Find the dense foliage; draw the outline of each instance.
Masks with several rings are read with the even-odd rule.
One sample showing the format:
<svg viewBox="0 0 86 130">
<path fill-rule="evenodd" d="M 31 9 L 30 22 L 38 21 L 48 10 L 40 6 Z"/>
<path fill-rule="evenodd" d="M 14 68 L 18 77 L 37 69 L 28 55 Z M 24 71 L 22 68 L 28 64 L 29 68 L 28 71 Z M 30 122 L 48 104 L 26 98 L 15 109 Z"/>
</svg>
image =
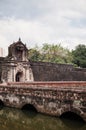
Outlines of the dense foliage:
<svg viewBox="0 0 86 130">
<path fill-rule="evenodd" d="M 72 56 L 69 50 L 62 47 L 60 46 L 62 45 L 57 45 L 51 44 L 53 45 L 49 44 L 43 44 L 42 48 L 41 49 L 36 47 L 29 50 L 29 59 L 33 61 L 40 61 L 47 62 L 62 63 L 71 63 L 72 61 Z"/>
<path fill-rule="evenodd" d="M 79 45 L 75 47 L 77 48 L 76 49 L 72 51 L 73 59 L 73 63 L 77 65 L 78 66 L 85 68 L 86 68 L 86 45 Z"/>
<path fill-rule="evenodd" d="M 43 44 L 41 48 L 39 47 L 35 47 L 29 50 L 28 55 L 29 53 L 29 59 L 33 61 L 41 61 L 46 62 L 61 63 L 71 63 L 77 65 L 75 66 L 86 67 L 86 46 L 84 45 L 79 45 L 74 49 L 76 50 L 69 51 L 69 49 L 65 48 L 63 48 L 60 44 L 58 45 L 50 44 L 44 43 L 46 44 Z"/>
</svg>

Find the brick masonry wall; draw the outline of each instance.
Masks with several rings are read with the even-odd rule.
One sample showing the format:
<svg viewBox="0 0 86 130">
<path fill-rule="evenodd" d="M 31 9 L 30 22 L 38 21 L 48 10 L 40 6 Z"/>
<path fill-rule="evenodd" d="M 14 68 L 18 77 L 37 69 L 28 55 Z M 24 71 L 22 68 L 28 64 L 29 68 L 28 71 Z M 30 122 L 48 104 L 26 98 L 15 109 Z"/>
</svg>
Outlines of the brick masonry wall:
<svg viewBox="0 0 86 130">
<path fill-rule="evenodd" d="M 70 111 L 75 113 L 79 115 L 86 121 L 86 82 L 74 83 L 71 82 L 67 83 L 63 82 L 57 83 L 49 82 L 51 83 L 45 82 L 46 83 L 38 82 L 39 83 L 35 82 L 31 83 L 8 83 L 8 85 L 2 84 L 4 85 L 0 85 L 0 100 L 7 106 L 19 108 L 21 108 L 26 104 L 30 104 L 34 106 L 37 110 L 39 112 L 55 116 L 59 116 L 63 114 L 65 112 Z"/>
<path fill-rule="evenodd" d="M 33 72 L 35 82 L 36 81 L 86 81 L 86 69 L 76 68 L 73 67 L 73 65 L 65 64 L 57 64 L 53 63 L 37 62 L 30 62 L 31 67 Z"/>
<path fill-rule="evenodd" d="M 27 60 L 26 64 L 28 67 L 28 73 L 27 78 L 28 80 L 26 81 L 29 81 L 28 77 L 29 78 L 30 78 L 29 67 L 31 68 L 31 74 L 32 72 L 31 79 L 32 77 L 31 82 L 32 80 L 37 81 L 86 81 L 86 69 L 78 68 L 74 68 L 73 65 L 65 64 L 57 64 L 53 63 L 37 62 L 28 62 Z M 12 65 L 10 60 L 6 60 L 5 62 L 5 60 L 2 62 L 0 62 L 0 82 L 4 82 L 11 81 L 13 80 L 12 75 L 14 74 L 11 74 L 12 70 L 11 72 L 12 68 L 14 70 L 13 66 Z M 14 64 L 19 63 L 18 61 L 16 61 L 18 62 L 14 61 Z M 10 76 L 7 75 L 10 73 Z M 25 81 L 25 79 L 22 80 Z M 14 76 L 15 78 L 15 75 Z"/>
</svg>

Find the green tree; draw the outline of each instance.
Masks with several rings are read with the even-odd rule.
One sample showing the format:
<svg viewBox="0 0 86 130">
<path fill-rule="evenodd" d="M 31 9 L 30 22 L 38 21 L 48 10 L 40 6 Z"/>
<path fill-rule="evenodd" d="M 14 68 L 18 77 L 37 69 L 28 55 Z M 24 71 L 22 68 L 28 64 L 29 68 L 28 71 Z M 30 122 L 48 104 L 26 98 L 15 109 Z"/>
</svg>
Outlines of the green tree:
<svg viewBox="0 0 86 130">
<path fill-rule="evenodd" d="M 33 61 L 39 61 L 40 59 L 40 52 L 35 48 L 31 48 L 33 49 L 29 49 L 28 54 L 29 59 Z"/>
<path fill-rule="evenodd" d="M 33 61 L 41 61 L 46 62 L 61 63 L 71 63 L 72 61 L 72 57 L 71 52 L 67 49 L 63 48 L 60 44 L 57 45 L 45 43 L 41 48 L 40 50 L 39 47 L 35 47 L 35 48 L 29 50 L 29 59 Z"/>
<path fill-rule="evenodd" d="M 43 61 L 51 62 L 58 63 L 71 63 L 72 59 L 72 57 L 71 52 L 67 49 L 63 48 L 60 44 L 56 45 L 52 44 L 46 44 L 48 43 L 44 44 L 41 50 L 42 52 L 43 57 Z"/>
<path fill-rule="evenodd" d="M 84 45 L 78 44 L 80 45 L 76 46 L 75 50 L 72 51 L 73 57 L 73 63 L 80 67 L 86 68 L 86 45 Z"/>
</svg>

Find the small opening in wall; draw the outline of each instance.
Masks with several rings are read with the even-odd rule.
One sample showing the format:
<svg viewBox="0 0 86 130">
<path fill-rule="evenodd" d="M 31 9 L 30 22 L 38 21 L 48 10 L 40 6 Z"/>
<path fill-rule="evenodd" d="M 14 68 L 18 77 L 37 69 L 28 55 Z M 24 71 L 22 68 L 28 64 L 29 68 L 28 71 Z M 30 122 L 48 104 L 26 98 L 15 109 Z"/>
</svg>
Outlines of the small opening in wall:
<svg viewBox="0 0 86 130">
<path fill-rule="evenodd" d="M 69 111 L 68 112 L 64 112 L 60 117 L 62 119 L 66 119 L 75 121 L 73 120 L 77 121 L 75 120 L 80 121 L 84 122 L 85 121 L 81 118 L 83 117 L 81 117 L 77 114 L 73 112 Z"/>
<path fill-rule="evenodd" d="M 1 110 L 4 106 L 4 103 L 0 100 L 0 108 Z"/>
<path fill-rule="evenodd" d="M 32 105 L 31 104 L 27 104 L 23 106 L 22 109 L 23 110 L 25 110 L 37 112 L 36 108 Z"/>
<path fill-rule="evenodd" d="M 35 107 L 34 106 L 30 104 L 27 104 L 23 106 L 22 109 L 23 113 L 28 116 L 28 117 L 33 118 L 37 115 L 37 111 Z"/>
<path fill-rule="evenodd" d="M 16 75 L 16 82 L 21 82 L 22 80 L 22 74 L 23 76 L 22 72 L 18 72 Z"/>
</svg>

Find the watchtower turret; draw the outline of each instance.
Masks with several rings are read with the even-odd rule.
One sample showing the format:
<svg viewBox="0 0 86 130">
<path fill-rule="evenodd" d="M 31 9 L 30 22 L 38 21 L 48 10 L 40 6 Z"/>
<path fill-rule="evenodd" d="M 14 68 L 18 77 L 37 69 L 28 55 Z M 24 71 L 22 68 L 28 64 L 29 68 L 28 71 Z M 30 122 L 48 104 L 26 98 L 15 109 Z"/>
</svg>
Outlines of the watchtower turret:
<svg viewBox="0 0 86 130">
<path fill-rule="evenodd" d="M 27 61 L 28 59 L 28 50 L 25 44 L 24 45 L 19 37 L 19 40 L 16 42 L 15 42 L 9 46 L 8 51 L 8 57 L 12 59 L 13 60 L 23 61 Z"/>
</svg>

